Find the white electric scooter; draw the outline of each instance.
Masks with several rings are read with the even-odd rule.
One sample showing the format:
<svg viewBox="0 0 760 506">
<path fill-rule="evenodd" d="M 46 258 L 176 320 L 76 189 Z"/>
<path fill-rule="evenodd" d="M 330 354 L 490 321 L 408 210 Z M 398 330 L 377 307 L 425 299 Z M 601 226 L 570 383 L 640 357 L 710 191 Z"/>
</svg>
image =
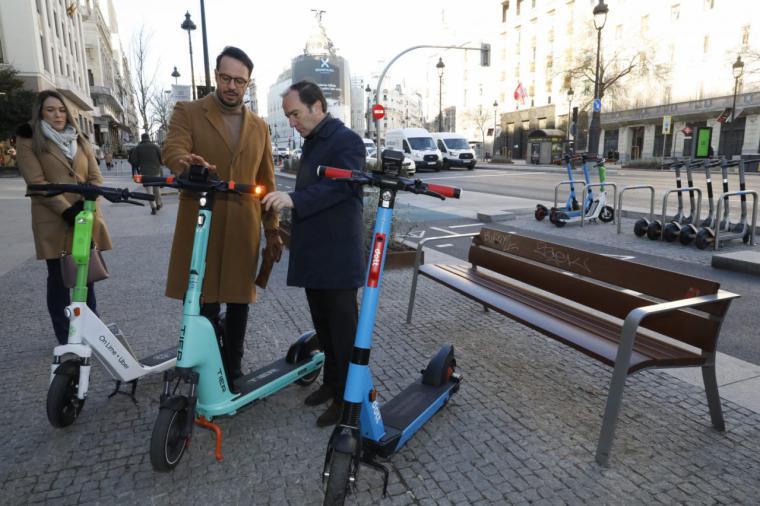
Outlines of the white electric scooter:
<svg viewBox="0 0 760 506">
<path fill-rule="evenodd" d="M 131 199 L 153 201 L 153 195 L 131 192 L 126 189 L 102 187 L 89 184 L 28 184 L 29 197 L 50 197 L 64 193 L 75 193 L 85 196 L 84 209 L 75 218 L 72 257 L 77 266 L 76 284 L 73 291 L 72 303 L 66 308 L 66 316 L 70 319 L 68 343 L 55 347 L 47 399 L 47 413 L 50 423 L 55 427 L 65 427 L 71 425 L 81 412 L 87 397 L 92 355 L 96 356 L 116 382 L 115 390 L 108 397 L 124 393 L 137 403 L 134 396 L 138 379 L 146 375 L 161 372 L 174 366 L 176 362 L 176 345 L 139 360 L 122 333 L 115 324 L 107 325 L 87 306 L 87 287 L 96 199 L 99 195 L 111 202 L 123 202 L 138 205 L 145 205 Z M 131 393 L 124 392 L 120 388 L 122 383 L 131 383 Z M 67 353 L 77 357 L 61 361 Z"/>
</svg>

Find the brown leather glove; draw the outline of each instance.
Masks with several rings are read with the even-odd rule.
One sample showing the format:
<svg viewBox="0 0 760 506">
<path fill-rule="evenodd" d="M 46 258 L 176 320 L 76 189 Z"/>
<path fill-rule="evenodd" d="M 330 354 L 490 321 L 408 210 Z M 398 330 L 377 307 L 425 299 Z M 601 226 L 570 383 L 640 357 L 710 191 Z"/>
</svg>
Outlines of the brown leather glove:
<svg viewBox="0 0 760 506">
<path fill-rule="evenodd" d="M 266 288 L 274 263 L 279 262 L 282 253 L 283 243 L 278 231 L 276 230 L 265 230 L 266 245 L 262 252 L 262 260 L 257 277 L 255 281 L 256 285 L 262 288 Z"/>
</svg>

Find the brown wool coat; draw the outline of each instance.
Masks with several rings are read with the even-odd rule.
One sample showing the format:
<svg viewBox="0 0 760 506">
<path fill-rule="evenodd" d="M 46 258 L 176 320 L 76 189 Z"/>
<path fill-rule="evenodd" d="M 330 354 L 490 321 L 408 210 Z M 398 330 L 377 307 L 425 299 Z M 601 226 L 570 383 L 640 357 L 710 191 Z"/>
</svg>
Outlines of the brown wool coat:
<svg viewBox="0 0 760 506">
<path fill-rule="evenodd" d="M 102 184 L 102 177 L 94 156 L 85 152 L 86 140 L 80 136 L 78 149 L 72 163 L 55 144 L 47 140 L 49 151 L 36 155 L 32 149 L 32 138 L 20 136 L 17 139 L 17 158 L 19 171 L 27 184 L 62 183 L 70 184 L 83 183 Z M 37 259 L 59 259 L 63 252 L 70 253 L 73 239 L 73 227 L 67 224 L 62 217 L 62 213 L 77 201 L 83 199 L 79 194 L 66 193 L 53 197 L 31 197 L 32 228 Z M 93 230 L 93 241 L 99 250 L 110 250 L 113 246 L 100 209 L 102 205 L 98 199 Z"/>
<path fill-rule="evenodd" d="M 239 183 L 264 185 L 268 192 L 276 190 L 268 126 L 262 119 L 246 110 L 242 124 L 239 143 L 236 151 L 231 150 L 227 128 L 213 95 L 193 102 L 179 102 L 175 107 L 162 153 L 163 162 L 177 175 L 183 170 L 179 163 L 181 157 L 191 153 L 197 154 L 216 167 L 219 178 Z M 225 194 L 217 196 L 214 203 L 201 302 L 250 303 L 256 300 L 255 278 L 259 255 L 262 218 L 262 209 L 259 200 L 248 195 Z M 183 193 L 179 197 L 179 207 L 170 259 L 166 291 L 168 297 L 182 299 L 186 293 L 195 227 L 199 206 L 196 195 Z M 269 231 L 278 227 L 278 216 L 273 213 L 265 213 L 263 226 Z"/>
</svg>

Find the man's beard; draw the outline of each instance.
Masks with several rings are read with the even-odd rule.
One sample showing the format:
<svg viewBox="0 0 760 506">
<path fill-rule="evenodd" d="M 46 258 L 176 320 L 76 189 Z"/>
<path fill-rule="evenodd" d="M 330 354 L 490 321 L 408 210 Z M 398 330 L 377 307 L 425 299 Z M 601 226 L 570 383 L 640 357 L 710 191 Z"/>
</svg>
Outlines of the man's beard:
<svg viewBox="0 0 760 506">
<path fill-rule="evenodd" d="M 229 101 L 220 90 L 217 90 L 217 96 L 221 102 L 225 105 L 229 107 L 234 107 L 239 106 L 242 102 L 242 95 L 238 95 L 238 97 L 236 101 L 232 102 Z"/>
</svg>

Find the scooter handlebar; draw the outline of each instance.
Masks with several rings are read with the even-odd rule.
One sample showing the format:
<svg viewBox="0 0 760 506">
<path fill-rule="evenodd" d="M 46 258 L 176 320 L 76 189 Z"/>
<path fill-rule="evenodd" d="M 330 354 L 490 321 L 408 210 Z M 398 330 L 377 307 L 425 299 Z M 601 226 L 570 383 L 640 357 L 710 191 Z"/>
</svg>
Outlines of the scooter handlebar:
<svg viewBox="0 0 760 506">
<path fill-rule="evenodd" d="M 174 176 L 163 177 L 135 175 L 132 179 L 137 183 L 143 184 L 145 186 L 167 186 L 181 189 L 187 186 L 192 190 L 210 190 L 220 192 L 230 192 L 253 195 L 257 197 L 263 197 L 267 192 L 265 186 L 240 183 L 231 180 L 229 181 L 209 181 L 210 185 L 208 188 L 198 188 L 196 183 L 190 182 L 183 184 L 182 179 Z"/>
<path fill-rule="evenodd" d="M 319 165 L 317 168 L 317 175 L 321 177 L 326 177 L 332 179 L 336 179 L 351 178 L 354 176 L 353 171 L 347 169 L 343 169 L 332 167 Z"/>
<path fill-rule="evenodd" d="M 451 186 L 434 184 L 427 184 L 427 189 L 430 191 L 448 198 L 460 198 L 461 192 L 461 188 Z"/>
<path fill-rule="evenodd" d="M 98 196 L 102 196 L 110 202 L 126 202 L 141 205 L 140 203 L 131 201 L 130 199 L 152 201 L 156 198 L 150 194 L 129 191 L 127 188 L 115 188 L 95 185 L 87 183 L 83 184 L 67 184 L 47 183 L 45 184 L 32 184 L 27 186 L 28 192 L 46 192 L 42 194 L 27 193 L 27 196 L 39 196 L 50 197 L 64 193 L 71 193 L 83 195 L 86 199 L 95 200 Z"/>
<path fill-rule="evenodd" d="M 430 195 L 441 199 L 448 198 L 459 198 L 461 193 L 461 188 L 451 186 L 434 184 L 428 184 L 418 179 L 414 180 L 406 178 L 394 176 L 387 176 L 381 173 L 374 173 L 368 174 L 361 172 L 355 172 L 350 170 L 324 166 L 317 166 L 317 174 L 332 179 L 363 184 L 367 184 L 380 187 L 388 187 L 403 191 L 408 191 L 412 193 Z"/>
</svg>

